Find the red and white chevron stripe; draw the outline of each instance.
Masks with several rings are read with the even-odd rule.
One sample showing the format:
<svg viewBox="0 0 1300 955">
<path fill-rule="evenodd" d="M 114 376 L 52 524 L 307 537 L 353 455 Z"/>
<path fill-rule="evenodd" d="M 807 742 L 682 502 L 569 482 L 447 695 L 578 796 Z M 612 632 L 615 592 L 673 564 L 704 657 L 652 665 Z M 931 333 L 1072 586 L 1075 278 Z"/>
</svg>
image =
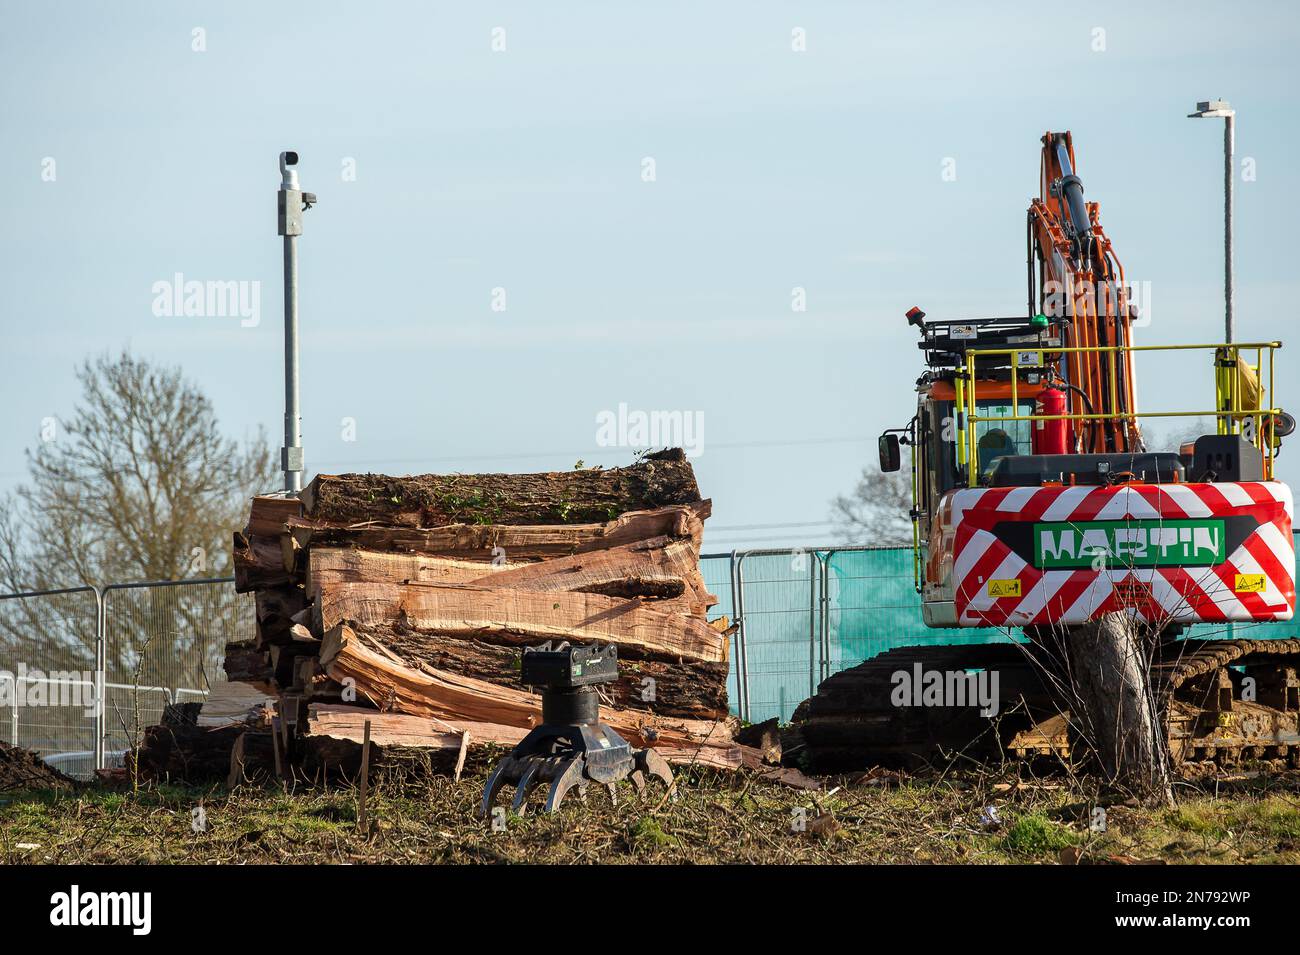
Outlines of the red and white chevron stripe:
<svg viewBox="0 0 1300 955">
<path fill-rule="evenodd" d="M 954 604 L 959 626 L 1016 626 L 1083 623 L 1106 613 L 1124 610 L 1149 623 L 1291 620 L 1296 603 L 1292 497 L 1288 486 L 1277 482 L 1239 482 L 1222 484 L 1197 484 L 964 489 L 952 493 L 942 522 L 951 536 Z M 1051 569 L 1037 569 L 992 534 L 995 525 L 1006 522 L 1077 522 L 1170 519 L 1226 518 L 1240 515 L 1252 518 L 1259 526 L 1220 564 L 1212 566 Z M 1236 590 L 1237 575 L 1264 575 L 1264 589 L 1244 593 Z M 988 582 L 1019 581 L 1019 596 L 990 596 Z"/>
</svg>

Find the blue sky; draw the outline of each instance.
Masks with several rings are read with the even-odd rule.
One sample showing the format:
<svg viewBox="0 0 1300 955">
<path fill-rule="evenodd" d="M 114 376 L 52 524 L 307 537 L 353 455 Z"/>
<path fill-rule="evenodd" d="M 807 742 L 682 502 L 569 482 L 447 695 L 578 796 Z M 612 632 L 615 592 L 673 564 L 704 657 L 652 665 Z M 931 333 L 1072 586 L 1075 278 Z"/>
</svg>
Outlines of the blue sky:
<svg viewBox="0 0 1300 955">
<path fill-rule="evenodd" d="M 1297 16 L 1292 5 L 1131 4 L 1045 5 L 790 3 L 327 4 L 202 3 L 7 3 L 0 32 L 0 320 L 4 321 L 0 489 L 18 482 L 43 417 L 71 412 L 76 365 L 88 354 L 123 348 L 182 367 L 213 399 L 224 428 L 241 437 L 263 426 L 278 447 L 282 420 L 280 241 L 273 228 L 278 151 L 298 149 L 303 186 L 320 196 L 301 241 L 304 439 L 309 472 L 530 470 L 628 462 L 630 450 L 596 447 L 596 415 L 619 406 L 703 413 L 700 485 L 715 501 L 711 547 L 830 542 L 829 498 L 851 488 L 881 429 L 909 418 L 919 357 L 902 312 L 918 303 L 934 318 L 1018 313 L 1024 305 L 1024 209 L 1037 190 L 1039 137 L 1047 129 L 1073 130 L 1081 175 L 1130 278 L 1151 283 L 1152 325 L 1139 334 L 1144 343 L 1217 340 L 1221 323 L 1221 124 L 1184 118 L 1197 99 L 1224 96 L 1239 110 L 1237 156 L 1254 160 L 1255 179 L 1237 184 L 1238 338 L 1287 338 L 1299 285 L 1291 255 L 1297 144 Z M 151 287 L 180 271 L 187 279 L 261 282 L 261 322 L 244 328 L 237 317 L 156 317 Z M 1146 408 L 1209 403 L 1208 368 L 1161 365 L 1140 382 Z M 1298 354 L 1282 351 L 1280 401 L 1288 404 Z M 793 287 L 806 288 L 807 312 L 791 311 Z M 506 289 L 506 311 L 492 311 L 492 289 Z M 806 52 L 790 49 L 793 29 L 806 30 Z M 643 158 L 654 158 L 656 181 L 642 181 Z M 344 441 L 342 418 L 355 418 L 356 441 Z M 505 51 L 493 51 L 493 28 L 504 29 Z M 942 179 L 944 160 L 955 159 L 956 180 Z M 1285 453 L 1281 475 L 1300 479 Z"/>
</svg>

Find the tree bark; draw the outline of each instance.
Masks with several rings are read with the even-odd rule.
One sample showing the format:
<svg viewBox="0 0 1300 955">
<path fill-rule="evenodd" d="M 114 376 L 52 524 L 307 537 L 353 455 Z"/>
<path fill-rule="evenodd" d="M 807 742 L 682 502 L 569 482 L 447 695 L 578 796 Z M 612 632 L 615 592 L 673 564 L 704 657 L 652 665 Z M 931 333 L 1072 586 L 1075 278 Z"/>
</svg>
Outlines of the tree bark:
<svg viewBox="0 0 1300 955">
<path fill-rule="evenodd" d="M 1144 650 L 1142 635 L 1133 621 L 1124 613 L 1110 613 L 1088 624 L 1071 628 L 1066 637 L 1074 701 L 1071 710 L 1084 737 L 1096 754 L 1103 773 L 1112 784 L 1131 790 L 1140 797 L 1168 802 L 1172 799 L 1166 736 L 1149 680 L 1149 659 Z"/>
<path fill-rule="evenodd" d="M 572 524 L 607 521 L 627 512 L 700 502 L 701 498 L 692 467 L 679 450 L 676 454 L 650 457 L 628 467 L 605 470 L 594 468 L 562 472 L 519 474 L 423 475 L 398 478 L 371 474 L 317 475 L 301 496 L 307 517 L 343 524 L 374 522 L 392 526 L 427 528 L 459 523 L 480 524 Z"/>
<path fill-rule="evenodd" d="M 389 527 L 363 524 L 354 526 L 306 518 L 291 518 L 286 522 L 288 550 L 295 556 L 319 547 L 356 547 L 368 550 L 430 555 L 466 561 L 536 561 L 604 549 L 660 536 L 689 539 L 699 548 L 704 521 L 710 514 L 711 502 L 706 500 L 690 505 L 676 505 L 649 511 L 630 512 L 600 523 L 560 525 L 526 524 L 455 524 L 431 528 Z"/>
<path fill-rule="evenodd" d="M 273 675 L 268 652 L 255 646 L 254 640 L 229 642 L 225 645 L 223 667 L 229 681 L 257 684 L 269 686 Z"/>
</svg>

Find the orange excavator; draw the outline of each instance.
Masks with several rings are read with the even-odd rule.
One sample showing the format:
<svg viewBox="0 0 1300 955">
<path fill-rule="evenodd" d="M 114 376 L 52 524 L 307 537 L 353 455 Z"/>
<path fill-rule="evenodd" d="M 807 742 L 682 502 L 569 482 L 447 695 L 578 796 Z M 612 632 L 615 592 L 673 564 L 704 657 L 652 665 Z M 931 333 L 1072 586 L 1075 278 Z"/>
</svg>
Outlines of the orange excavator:
<svg viewBox="0 0 1300 955">
<path fill-rule="evenodd" d="M 911 451 L 916 580 L 926 624 L 936 628 L 993 628 L 998 642 L 898 648 L 830 678 L 796 715 L 813 761 L 826 770 L 890 758 L 929 759 L 939 752 L 994 745 L 1019 756 L 1070 757 L 1085 748 L 1114 774 L 1122 774 L 1136 734 L 1152 736 L 1146 756 L 1190 774 L 1248 760 L 1295 765 L 1300 752 L 1296 667 L 1300 662 L 1300 639 L 1240 639 L 1241 624 L 1291 620 L 1296 604 L 1291 490 L 1274 478 L 1274 461 L 1295 420 L 1271 402 L 1277 342 L 1138 346 L 1132 332 L 1143 320 L 1094 202 L 1086 201 L 1070 133 L 1046 133 L 1042 139 L 1040 189 L 1027 217 L 1027 308 L 1024 316 L 931 320 L 917 307 L 906 312 L 925 360 L 913 419 L 879 438 L 882 471 L 900 470 L 903 445 Z M 1190 409 L 1139 412 L 1135 395 L 1135 363 L 1147 357 L 1191 359 L 1161 395 L 1191 402 Z M 1148 449 L 1139 421 L 1180 418 L 1214 422 L 1214 431 L 1170 449 Z M 997 700 L 960 691 L 963 684 L 997 675 Z M 919 681 L 937 690 L 927 698 L 899 685 Z M 1198 367 L 1206 398 L 1196 402 Z"/>
</svg>

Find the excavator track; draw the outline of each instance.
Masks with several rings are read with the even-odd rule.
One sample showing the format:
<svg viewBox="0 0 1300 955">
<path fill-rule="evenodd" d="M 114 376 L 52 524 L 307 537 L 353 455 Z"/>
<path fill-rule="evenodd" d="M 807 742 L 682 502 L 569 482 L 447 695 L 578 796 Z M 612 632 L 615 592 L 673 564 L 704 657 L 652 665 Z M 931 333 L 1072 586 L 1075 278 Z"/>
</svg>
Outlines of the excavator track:
<svg viewBox="0 0 1300 955">
<path fill-rule="evenodd" d="M 1300 758 L 1300 681 L 1296 680 L 1300 661 L 1300 639 L 1279 640 L 1187 640 L 1165 645 L 1153 675 L 1161 698 L 1171 758 L 1188 775 L 1196 775 L 1249 762 L 1274 764 L 1272 768 L 1296 767 Z"/>
<path fill-rule="evenodd" d="M 899 647 L 835 674 L 822 683 L 815 695 L 801 704 L 791 719 L 801 739 L 802 764 L 816 772 L 851 771 L 875 764 L 911 768 L 961 755 L 980 760 L 996 757 L 1015 730 L 1027 730 L 1060 710 L 1045 685 L 1031 645 L 995 644 Z M 896 705 L 894 701 L 903 673 L 910 682 L 932 673 L 944 674 L 974 671 L 998 673 L 998 716 L 992 721 L 982 716 L 977 706 Z"/>
<path fill-rule="evenodd" d="M 846 771 L 874 764 L 913 766 L 964 757 L 986 760 L 1004 755 L 1021 759 L 1048 757 L 1072 762 L 1080 750 L 1059 687 L 1063 683 L 1050 655 L 1040 646 L 1027 643 L 897 648 L 829 678 L 793 717 L 803 743 L 805 765 L 822 772 Z M 1300 756 L 1300 640 L 1175 640 L 1156 649 L 1150 676 L 1163 719 L 1172 764 L 1182 776 L 1195 778 L 1250 763 L 1270 770 L 1296 766 Z M 900 696 L 899 685 L 931 671 L 941 673 L 998 672 L 997 715 L 991 719 L 981 715 L 977 706 L 917 705 Z"/>
</svg>

